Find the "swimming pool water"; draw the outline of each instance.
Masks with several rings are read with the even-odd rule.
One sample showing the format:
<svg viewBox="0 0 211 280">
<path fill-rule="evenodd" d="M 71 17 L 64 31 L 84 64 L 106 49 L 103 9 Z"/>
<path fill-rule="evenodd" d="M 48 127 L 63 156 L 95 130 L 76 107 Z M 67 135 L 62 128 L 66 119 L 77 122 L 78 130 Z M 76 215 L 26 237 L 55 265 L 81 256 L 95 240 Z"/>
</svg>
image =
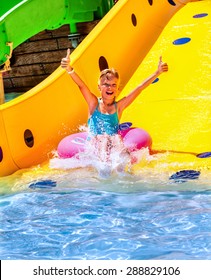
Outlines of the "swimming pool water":
<svg viewBox="0 0 211 280">
<path fill-rule="evenodd" d="M 24 184 L 23 188 L 9 193 L 2 194 L 0 202 L 1 214 L 1 248 L 0 255 L 1 259 L 55 259 L 118 260 L 138 260 L 163 259 L 178 260 L 211 259 L 211 187 L 196 184 L 195 181 L 170 184 L 157 181 L 156 184 L 134 177 L 121 178 L 117 176 L 105 180 L 90 176 L 87 180 L 69 177 L 58 177 L 56 186 L 49 185 L 44 188 L 38 188 L 30 189 L 28 183 L 19 181 L 19 185 Z"/>
</svg>

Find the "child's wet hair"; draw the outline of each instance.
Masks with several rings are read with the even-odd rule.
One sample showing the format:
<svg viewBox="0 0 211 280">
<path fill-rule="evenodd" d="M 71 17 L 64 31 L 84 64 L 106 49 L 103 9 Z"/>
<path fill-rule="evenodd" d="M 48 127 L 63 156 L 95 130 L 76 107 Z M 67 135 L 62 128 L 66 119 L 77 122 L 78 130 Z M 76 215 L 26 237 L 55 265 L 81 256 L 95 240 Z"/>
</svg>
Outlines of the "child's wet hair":
<svg viewBox="0 0 211 280">
<path fill-rule="evenodd" d="M 117 71 L 118 70 L 116 70 L 113 68 L 109 69 L 105 69 L 100 72 L 100 75 L 99 80 L 103 79 L 101 78 L 107 78 L 105 79 L 110 80 L 114 77 L 118 79 L 119 79 L 119 75 Z"/>
</svg>

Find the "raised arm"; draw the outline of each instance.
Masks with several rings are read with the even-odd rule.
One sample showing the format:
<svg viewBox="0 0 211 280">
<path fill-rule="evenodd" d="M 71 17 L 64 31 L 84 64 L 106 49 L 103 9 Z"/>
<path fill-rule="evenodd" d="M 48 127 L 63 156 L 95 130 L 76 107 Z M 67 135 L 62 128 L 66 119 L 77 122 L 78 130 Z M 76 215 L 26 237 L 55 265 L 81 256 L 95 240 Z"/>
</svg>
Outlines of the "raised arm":
<svg viewBox="0 0 211 280">
<path fill-rule="evenodd" d="M 70 48 L 69 50 L 68 48 L 66 57 L 62 58 L 61 62 L 61 66 L 64 70 L 65 69 L 72 79 L 78 86 L 87 103 L 89 108 L 89 112 L 92 113 L 92 112 L 96 106 L 98 101 L 97 102 L 97 97 L 92 93 L 84 82 L 74 70 L 71 66 L 70 63 Z"/>
<path fill-rule="evenodd" d="M 121 117 L 121 115 L 124 109 L 130 105 L 139 95 L 142 91 L 152 83 L 161 73 L 166 72 L 168 71 L 168 67 L 167 63 L 163 63 L 162 60 L 162 55 L 159 60 L 158 67 L 156 71 L 150 76 L 135 88 L 131 93 L 120 100 L 119 99 L 118 106 L 119 117 Z"/>
</svg>

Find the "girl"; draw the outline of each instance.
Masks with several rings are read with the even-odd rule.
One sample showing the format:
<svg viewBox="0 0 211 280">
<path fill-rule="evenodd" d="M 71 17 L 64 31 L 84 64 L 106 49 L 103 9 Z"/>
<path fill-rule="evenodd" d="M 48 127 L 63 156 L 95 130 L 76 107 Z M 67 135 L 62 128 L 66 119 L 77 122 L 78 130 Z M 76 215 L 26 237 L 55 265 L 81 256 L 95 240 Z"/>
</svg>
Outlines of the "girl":
<svg viewBox="0 0 211 280">
<path fill-rule="evenodd" d="M 66 57 L 61 59 L 61 67 L 66 70 L 75 83 L 77 84 L 88 105 L 88 126 L 91 144 L 95 146 L 100 159 L 103 161 L 109 161 L 109 158 L 112 152 L 112 148 L 117 146 L 121 147 L 122 153 L 123 155 L 125 151 L 121 138 L 118 134 L 119 121 L 124 110 L 135 100 L 137 96 L 157 78 L 161 73 L 168 71 L 168 64 L 162 62 L 162 57 L 160 57 L 157 70 L 150 76 L 140 84 L 126 96 L 116 102 L 116 98 L 119 92 L 119 73 L 114 69 L 106 69 L 101 72 L 98 82 L 98 88 L 101 94 L 101 98 L 97 98 L 89 89 L 79 76 L 70 65 L 70 51 L 68 48 Z"/>
</svg>

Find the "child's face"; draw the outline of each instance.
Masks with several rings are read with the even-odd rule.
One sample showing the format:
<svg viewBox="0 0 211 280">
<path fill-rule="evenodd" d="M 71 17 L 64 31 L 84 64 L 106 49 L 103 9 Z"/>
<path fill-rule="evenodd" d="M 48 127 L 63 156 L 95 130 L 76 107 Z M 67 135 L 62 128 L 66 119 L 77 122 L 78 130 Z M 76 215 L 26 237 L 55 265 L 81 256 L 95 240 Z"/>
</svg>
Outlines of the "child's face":
<svg viewBox="0 0 211 280">
<path fill-rule="evenodd" d="M 102 96 L 102 98 L 109 99 L 114 99 L 117 95 L 118 94 L 119 80 L 115 77 L 113 76 L 108 79 L 106 77 L 102 77 L 100 81 L 99 86 L 98 86 Z"/>
</svg>

